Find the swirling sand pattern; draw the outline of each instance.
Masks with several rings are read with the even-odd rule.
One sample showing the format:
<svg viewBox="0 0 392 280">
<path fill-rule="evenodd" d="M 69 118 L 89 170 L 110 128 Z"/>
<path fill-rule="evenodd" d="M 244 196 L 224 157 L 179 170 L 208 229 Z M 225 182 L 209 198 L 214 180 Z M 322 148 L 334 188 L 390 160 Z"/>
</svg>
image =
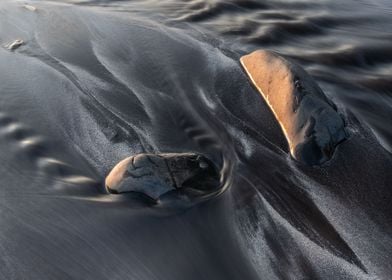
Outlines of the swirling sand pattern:
<svg viewBox="0 0 392 280">
<path fill-rule="evenodd" d="M 392 115 L 390 78 L 391 62 L 391 5 L 386 1 L 289 1 L 234 0 L 230 1 L 89 1 L 74 0 L 27 3 L 4 1 L 0 3 L 0 45 L 4 46 L 20 38 L 25 43 L 12 50 L 0 47 L 0 155 L 2 163 L 0 176 L 0 279 L 154 279 L 390 279 L 392 274 L 390 263 L 392 257 L 391 174 Z M 317 168 L 302 166 L 289 157 L 287 144 L 273 115 L 250 83 L 239 64 L 239 57 L 257 48 L 272 49 L 304 66 L 337 105 L 347 124 L 350 138 L 339 146 L 334 156 L 327 164 Z M 104 178 L 115 164 L 124 158 L 142 152 L 195 152 L 205 154 L 221 169 L 223 192 L 191 207 L 172 205 L 151 206 L 131 197 L 106 194 L 103 185 Z"/>
</svg>

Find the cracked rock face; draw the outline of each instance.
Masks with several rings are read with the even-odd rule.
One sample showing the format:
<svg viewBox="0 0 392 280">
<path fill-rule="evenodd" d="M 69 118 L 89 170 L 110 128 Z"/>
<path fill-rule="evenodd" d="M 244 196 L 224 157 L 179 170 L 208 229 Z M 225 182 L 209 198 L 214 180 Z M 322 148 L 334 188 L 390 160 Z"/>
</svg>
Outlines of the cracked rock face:
<svg viewBox="0 0 392 280">
<path fill-rule="evenodd" d="M 241 63 L 253 83 L 271 109 L 280 125 L 289 145 L 291 155 L 295 159 L 308 165 L 319 165 L 325 162 L 331 158 L 337 145 L 347 138 L 344 120 L 337 112 L 336 106 L 327 98 L 321 89 L 307 72 L 299 66 L 270 51 L 263 50 L 259 50 L 241 57 Z"/>
<path fill-rule="evenodd" d="M 142 153 L 127 158 L 118 163 L 112 170 L 106 178 L 105 183 L 107 189 L 110 193 L 115 194 L 134 192 L 141 193 L 149 197 L 154 200 L 158 200 L 163 195 L 169 192 L 181 190 L 203 193 L 215 190 L 219 187 L 219 174 L 217 169 L 211 161 L 202 155 L 191 153 L 171 153 L 153 154 Z"/>
</svg>

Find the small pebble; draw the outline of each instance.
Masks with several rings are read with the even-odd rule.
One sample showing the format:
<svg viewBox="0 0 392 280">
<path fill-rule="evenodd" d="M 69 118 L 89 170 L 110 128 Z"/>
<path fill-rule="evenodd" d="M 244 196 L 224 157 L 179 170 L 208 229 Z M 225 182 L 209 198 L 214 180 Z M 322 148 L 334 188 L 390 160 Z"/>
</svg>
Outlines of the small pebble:
<svg viewBox="0 0 392 280">
<path fill-rule="evenodd" d="M 24 5 L 23 7 L 31 11 L 33 11 L 33 12 L 37 10 L 37 8 L 33 6 L 29 5 Z"/>
<path fill-rule="evenodd" d="M 6 46 L 7 49 L 11 50 L 15 50 L 24 44 L 24 41 L 20 39 L 18 39 L 14 41 Z"/>
</svg>

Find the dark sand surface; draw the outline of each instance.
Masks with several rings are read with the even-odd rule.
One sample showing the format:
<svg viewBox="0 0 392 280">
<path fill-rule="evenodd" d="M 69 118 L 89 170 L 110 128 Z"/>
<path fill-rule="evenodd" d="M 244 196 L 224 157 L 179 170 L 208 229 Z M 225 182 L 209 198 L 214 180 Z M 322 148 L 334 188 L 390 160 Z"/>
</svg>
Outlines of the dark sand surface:
<svg viewBox="0 0 392 280">
<path fill-rule="evenodd" d="M 392 279 L 392 273 L 392 85 L 392 7 L 389 1 L 256 1 L 252 0 L 212 1 L 32 1 L 27 3 L 37 9 L 23 7 L 25 2 L 2 0 L 0 8 L 0 279 L 116 279 L 120 280 L 317 279 Z M 239 62 L 240 56 L 260 48 L 272 49 L 303 66 L 335 104 L 346 121 L 349 139 L 338 146 L 332 159 L 318 168 L 298 163 L 290 157 L 286 141 L 270 109 L 250 82 Z M 222 181 L 221 192 L 198 201 L 171 201 L 153 206 L 135 197 L 109 194 L 104 187 L 105 177 L 120 160 L 141 152 L 192 152 L 204 154 L 219 167 Z M 24 43 L 12 51 L 6 47 L 18 38 Z"/>
</svg>

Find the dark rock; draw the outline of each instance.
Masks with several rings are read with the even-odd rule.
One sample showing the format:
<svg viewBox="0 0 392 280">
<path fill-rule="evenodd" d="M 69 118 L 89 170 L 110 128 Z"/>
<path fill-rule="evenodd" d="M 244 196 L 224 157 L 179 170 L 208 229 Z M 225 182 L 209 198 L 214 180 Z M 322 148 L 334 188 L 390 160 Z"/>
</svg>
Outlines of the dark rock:
<svg viewBox="0 0 392 280">
<path fill-rule="evenodd" d="M 142 153 L 134 156 L 129 157 L 123 160 L 114 167 L 107 177 L 105 183 L 107 190 L 113 194 L 118 194 L 132 192 L 137 192 L 142 193 L 155 200 L 168 192 L 180 190 L 192 190 L 200 192 L 207 192 L 219 188 L 219 174 L 217 169 L 211 161 L 202 155 L 191 153 L 173 153 L 151 154 Z"/>
</svg>

